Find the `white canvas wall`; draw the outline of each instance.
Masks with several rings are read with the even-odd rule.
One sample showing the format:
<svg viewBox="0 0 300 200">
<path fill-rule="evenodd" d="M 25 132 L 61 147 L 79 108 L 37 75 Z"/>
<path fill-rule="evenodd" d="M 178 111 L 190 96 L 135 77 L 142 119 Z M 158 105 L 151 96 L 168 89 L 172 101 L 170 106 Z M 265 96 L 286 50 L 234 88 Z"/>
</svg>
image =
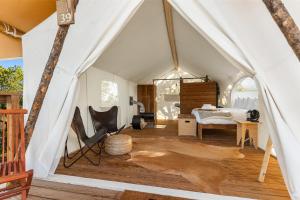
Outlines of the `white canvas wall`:
<svg viewBox="0 0 300 200">
<path fill-rule="evenodd" d="M 87 1 L 80 1 L 77 7 L 76 16 L 76 24 L 69 29 L 68 34 L 50 85 L 38 118 L 32 138 L 26 152 L 26 168 L 35 170 L 35 176 L 40 177 L 45 177 L 55 172 L 57 166 L 64 150 L 64 144 L 66 140 L 76 104 L 79 95 L 80 87 L 79 77 L 83 74 L 90 68 L 126 25 L 143 1 L 139 0 L 124 1 L 120 0 L 91 0 Z M 57 17 L 53 15 L 22 38 L 24 54 L 25 71 L 24 76 L 24 105 L 30 109 L 43 69 L 48 58 L 58 28 L 57 23 Z"/>
<path fill-rule="evenodd" d="M 129 96 L 133 96 L 135 100 L 137 97 L 137 84 L 133 82 L 127 80 L 111 73 L 104 71 L 94 67 L 90 67 L 85 73 L 81 75 L 79 79 L 80 89 L 79 98 L 76 104 L 80 109 L 83 121 L 86 129 L 87 135 L 91 136 L 94 135 L 94 132 L 90 115 L 88 110 L 88 106 L 93 106 L 94 109 L 99 111 L 103 110 L 105 105 L 101 101 L 101 95 L 103 95 L 103 91 L 101 89 L 101 81 L 110 81 L 116 83 L 118 87 L 118 101 L 116 104 L 119 108 L 118 119 L 118 125 L 119 127 L 125 124 L 129 126 L 133 115 L 137 113 L 137 109 L 136 106 L 129 106 Z M 76 135 L 71 128 L 70 130 L 68 143 L 68 147 L 70 151 L 74 151 L 78 148 L 78 144 Z M 111 106 L 116 103 L 112 102 Z"/>
<path fill-rule="evenodd" d="M 260 91 L 263 98 L 264 109 L 266 116 L 264 123 L 267 125 L 272 141 L 275 145 L 276 152 L 280 167 L 289 191 L 293 199 L 300 199 L 300 179 L 299 172 L 300 162 L 298 152 L 300 151 L 299 140 L 299 102 L 300 96 L 294 92 L 300 90 L 299 77 L 300 72 L 299 63 L 294 54 L 277 26 L 262 1 L 244 0 L 246 1 L 228 1 L 212 0 L 208 1 L 184 0 L 169 0 L 175 9 L 191 23 L 202 35 L 206 35 L 208 40 L 228 58 L 232 58 L 236 61 L 237 67 L 242 67 L 241 71 L 252 69 L 252 73 L 255 77 L 259 84 Z M 259 16 L 259 20 L 252 16 Z"/>
</svg>

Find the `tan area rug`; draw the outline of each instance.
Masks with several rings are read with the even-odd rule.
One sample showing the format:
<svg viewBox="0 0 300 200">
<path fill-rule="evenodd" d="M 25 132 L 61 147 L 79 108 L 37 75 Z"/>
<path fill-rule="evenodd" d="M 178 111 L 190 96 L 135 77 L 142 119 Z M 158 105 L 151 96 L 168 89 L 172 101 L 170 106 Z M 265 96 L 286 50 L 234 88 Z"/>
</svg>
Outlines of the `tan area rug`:
<svg viewBox="0 0 300 200">
<path fill-rule="evenodd" d="M 131 159 L 127 160 L 147 169 L 169 174 L 179 175 L 185 178 L 198 187 L 200 191 L 214 193 L 222 194 L 220 188 L 220 184 L 226 179 L 227 171 L 222 165 L 221 160 L 226 159 L 240 159 L 245 156 L 239 152 L 239 148 L 233 147 L 221 147 L 203 144 L 202 142 L 183 140 L 176 138 L 169 138 L 161 137 L 159 138 L 133 138 L 133 150 L 131 153 Z"/>
</svg>

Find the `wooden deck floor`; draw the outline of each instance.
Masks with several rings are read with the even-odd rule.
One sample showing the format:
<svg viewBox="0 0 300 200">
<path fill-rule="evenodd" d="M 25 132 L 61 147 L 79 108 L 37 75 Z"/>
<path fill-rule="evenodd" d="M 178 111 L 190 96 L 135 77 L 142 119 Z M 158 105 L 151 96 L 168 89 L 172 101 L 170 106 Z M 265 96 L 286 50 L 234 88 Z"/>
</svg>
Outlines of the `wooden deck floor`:
<svg viewBox="0 0 300 200">
<path fill-rule="evenodd" d="M 38 180 L 34 180 L 32 184 L 28 198 L 28 200 L 147 200 L 151 199 L 160 200 L 184 200 L 183 198 L 179 198 L 146 193 L 131 191 L 127 191 L 122 192 L 102 189 L 89 187 L 80 186 L 76 185 L 53 182 Z"/>
<path fill-rule="evenodd" d="M 265 183 L 258 183 L 257 179 L 264 153 L 262 150 L 255 150 L 254 148 L 246 146 L 241 152 L 246 155 L 244 159 L 226 160 L 220 161 L 222 165 L 229 173 L 227 178 L 221 185 L 222 195 L 228 195 L 260 199 L 290 199 L 285 185 L 276 159 L 271 157 Z M 99 167 L 92 166 L 84 159 L 81 160 L 72 167 L 68 169 L 64 168 L 61 163 L 55 173 L 61 174 L 77 176 L 100 179 L 140 184 L 196 191 L 202 192 L 193 184 L 181 176 L 177 175 L 173 175 L 155 172 L 125 161 L 130 157 L 128 156 L 111 156 L 104 154 L 102 162 Z M 207 144 L 223 146 L 235 146 L 235 136 L 234 132 L 226 131 L 212 131 L 204 132 L 203 142 Z M 166 129 L 145 129 L 141 131 L 137 131 L 129 129 L 125 130 L 127 134 L 140 138 L 161 136 L 168 137 L 177 137 L 177 126 L 173 123 L 169 123 Z M 192 142 L 196 138 L 191 138 Z"/>
<path fill-rule="evenodd" d="M 107 190 L 95 188 L 80 186 L 73 185 L 69 184 L 65 184 L 38 180 L 34 180 L 31 187 L 28 200 L 97 200 L 95 199 L 100 200 L 98 199 L 105 200 L 111 200 L 120 199 L 122 193 L 117 191 Z"/>
</svg>

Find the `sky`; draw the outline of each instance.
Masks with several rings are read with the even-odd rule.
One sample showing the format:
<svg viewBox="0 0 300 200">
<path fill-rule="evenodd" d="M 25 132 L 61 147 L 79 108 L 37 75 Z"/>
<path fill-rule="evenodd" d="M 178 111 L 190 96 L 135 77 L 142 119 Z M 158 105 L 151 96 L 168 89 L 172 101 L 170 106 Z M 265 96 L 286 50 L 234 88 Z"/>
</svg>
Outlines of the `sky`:
<svg viewBox="0 0 300 200">
<path fill-rule="evenodd" d="M 18 59 L 2 60 L 0 58 L 0 66 L 2 66 L 6 68 L 8 67 L 15 66 L 15 65 L 23 67 L 23 62 L 22 58 L 18 58 Z"/>
</svg>

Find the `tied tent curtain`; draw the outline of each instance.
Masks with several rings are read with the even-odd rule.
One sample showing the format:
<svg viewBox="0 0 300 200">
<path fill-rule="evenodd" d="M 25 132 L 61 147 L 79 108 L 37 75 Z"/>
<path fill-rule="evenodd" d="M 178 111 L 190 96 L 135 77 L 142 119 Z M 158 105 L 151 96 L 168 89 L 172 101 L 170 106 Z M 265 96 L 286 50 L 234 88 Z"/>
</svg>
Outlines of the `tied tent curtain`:
<svg viewBox="0 0 300 200">
<path fill-rule="evenodd" d="M 243 71 L 250 72 L 259 83 L 264 104 L 263 106 L 266 114 L 266 120 L 262 123 L 268 127 L 269 133 L 275 148 L 282 173 L 290 194 L 293 199 L 300 199 L 300 178 L 299 174 L 300 162 L 299 156 L 300 148 L 300 134 L 299 130 L 300 112 L 300 95 L 295 91 L 300 91 L 300 64 L 277 26 L 262 1 L 244 0 L 246 1 L 198 0 L 169 0 L 175 10 L 182 16 L 221 53 L 237 67 Z"/>
<path fill-rule="evenodd" d="M 76 22 L 69 30 L 64 46 L 46 96 L 32 137 L 26 153 L 27 162 L 25 166 L 29 169 L 34 169 L 36 177 L 46 177 L 50 174 L 54 173 L 60 159 L 75 109 L 75 105 L 80 88 L 78 77 L 87 69 L 91 66 L 118 34 L 127 23 L 142 3 L 142 0 L 132 0 L 128 1 L 118 0 L 91 0 L 87 1 L 80 1 L 78 5 L 75 18 Z M 25 78 L 24 89 L 24 107 L 30 109 L 39 83 L 43 68 L 48 57 L 57 31 L 57 22 L 55 14 L 43 23 L 23 37 L 23 41 L 25 62 L 26 69 L 24 73 Z"/>
</svg>

